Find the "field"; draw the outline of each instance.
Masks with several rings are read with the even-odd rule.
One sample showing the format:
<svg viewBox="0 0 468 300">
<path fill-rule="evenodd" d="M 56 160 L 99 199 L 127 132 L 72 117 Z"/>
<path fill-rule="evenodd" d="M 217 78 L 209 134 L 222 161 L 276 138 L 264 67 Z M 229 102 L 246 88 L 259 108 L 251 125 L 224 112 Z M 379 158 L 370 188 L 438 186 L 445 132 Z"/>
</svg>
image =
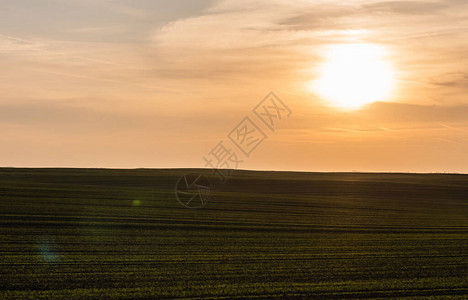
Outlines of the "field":
<svg viewBox="0 0 468 300">
<path fill-rule="evenodd" d="M 16 169 L 2 168 L 0 172 L 0 299 L 190 298 L 275 298 L 288 297 L 332 299 L 353 298 L 467 299 L 468 293 L 468 175 L 426 174 L 306 173 L 235 171 L 224 186 L 217 186 L 209 203 L 202 209 L 187 209 L 178 203 L 174 194 L 175 183 L 180 176 L 192 170 L 30 169 Z"/>
</svg>

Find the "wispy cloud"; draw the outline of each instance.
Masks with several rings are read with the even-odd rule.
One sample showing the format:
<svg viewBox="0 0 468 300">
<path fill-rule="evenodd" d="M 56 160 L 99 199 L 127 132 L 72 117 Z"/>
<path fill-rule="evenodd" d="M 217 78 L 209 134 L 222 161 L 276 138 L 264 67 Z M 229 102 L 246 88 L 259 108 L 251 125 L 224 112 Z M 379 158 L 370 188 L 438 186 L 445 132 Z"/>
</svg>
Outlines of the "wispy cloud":
<svg viewBox="0 0 468 300">
<path fill-rule="evenodd" d="M 46 45 L 39 41 L 30 40 L 17 37 L 9 36 L 0 34 L 0 53 L 5 54 L 23 54 L 26 52 L 36 52 L 44 49 Z"/>
</svg>

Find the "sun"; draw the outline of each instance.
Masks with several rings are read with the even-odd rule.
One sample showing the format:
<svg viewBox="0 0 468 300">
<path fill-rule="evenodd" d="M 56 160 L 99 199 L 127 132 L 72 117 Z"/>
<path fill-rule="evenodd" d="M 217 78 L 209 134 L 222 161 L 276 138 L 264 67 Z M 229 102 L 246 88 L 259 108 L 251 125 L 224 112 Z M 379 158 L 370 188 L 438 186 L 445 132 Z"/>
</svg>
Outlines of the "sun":
<svg viewBox="0 0 468 300">
<path fill-rule="evenodd" d="M 325 60 L 319 68 L 319 75 L 318 79 L 312 82 L 310 88 L 332 106 L 351 109 L 355 109 L 372 102 L 385 100 L 391 96 L 394 85 L 394 72 L 390 63 L 386 57 L 387 53 L 383 47 L 375 44 L 340 44 L 331 46 L 325 50 Z"/>
</svg>

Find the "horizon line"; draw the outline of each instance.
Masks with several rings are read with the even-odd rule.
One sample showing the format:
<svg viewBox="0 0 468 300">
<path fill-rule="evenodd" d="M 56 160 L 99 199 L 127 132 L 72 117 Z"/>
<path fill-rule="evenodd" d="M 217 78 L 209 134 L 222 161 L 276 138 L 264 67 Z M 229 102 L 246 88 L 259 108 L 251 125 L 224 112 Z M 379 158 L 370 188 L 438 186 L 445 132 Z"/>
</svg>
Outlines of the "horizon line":
<svg viewBox="0 0 468 300">
<path fill-rule="evenodd" d="M 279 170 L 257 169 L 226 169 L 220 168 L 216 170 L 231 171 L 262 172 L 272 172 L 295 173 L 304 173 L 349 174 L 404 174 L 427 175 L 468 175 L 468 173 L 456 172 L 449 172 L 447 171 L 443 172 L 439 171 L 425 172 L 399 171 L 336 171 L 315 171 L 293 170 Z M 56 169 L 67 170 L 133 170 L 196 170 L 209 171 L 213 169 L 209 168 L 191 167 L 184 168 L 186 167 L 62 167 L 64 166 L 58 167 L 20 167 L 0 166 L 0 170 L 5 169 L 45 169 L 52 170 Z"/>
</svg>

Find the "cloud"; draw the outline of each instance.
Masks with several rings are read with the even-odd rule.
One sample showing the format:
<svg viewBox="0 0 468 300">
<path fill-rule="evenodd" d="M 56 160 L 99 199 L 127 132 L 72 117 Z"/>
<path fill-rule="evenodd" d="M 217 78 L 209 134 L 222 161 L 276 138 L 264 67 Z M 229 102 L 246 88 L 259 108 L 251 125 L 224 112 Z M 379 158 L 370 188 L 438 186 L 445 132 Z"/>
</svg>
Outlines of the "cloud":
<svg viewBox="0 0 468 300">
<path fill-rule="evenodd" d="M 317 132 L 330 131 L 367 132 L 401 131 L 410 130 L 430 130 L 442 127 L 461 130 L 468 137 L 468 105 L 456 105 L 452 106 L 436 105 L 421 105 L 400 103 L 382 102 L 376 102 L 356 111 L 344 111 L 338 112 L 331 108 L 316 106 L 312 109 L 300 111 L 294 111 L 294 118 L 288 121 L 288 130 L 300 131 L 305 130 Z"/>
<path fill-rule="evenodd" d="M 120 114 L 67 104 L 66 102 L 55 102 L 43 100 L 44 101 L 26 102 L 11 104 L 0 104 L 0 122 L 2 125 L 9 124 L 28 126 L 52 128 L 56 131 L 68 131 L 73 128 L 81 132 L 98 131 L 110 131 L 132 127 L 138 122 L 138 118 L 133 118 Z"/>
<path fill-rule="evenodd" d="M 294 15 L 296 7 L 293 0 L 290 6 L 285 5 L 284 1 L 272 1 L 267 4 L 265 1 L 224 1 L 207 10 L 205 14 L 172 22 L 157 30 L 152 38 L 154 49 L 163 67 L 182 71 L 193 70 L 203 70 L 208 77 L 222 70 L 226 72 L 235 71 L 239 72 L 264 71 L 270 67 L 274 68 L 274 63 L 289 62 L 294 61 L 298 56 L 293 59 L 291 55 L 300 51 L 310 38 L 307 32 L 292 30 L 285 24 L 281 24 L 283 20 Z"/>
<path fill-rule="evenodd" d="M 401 14 L 422 15 L 427 14 L 438 13 L 441 11 L 450 7 L 450 1 L 386 1 L 382 2 L 368 4 L 364 4 L 362 7 L 368 12 L 375 12 L 385 14 L 391 13 L 394 14 Z"/>
<path fill-rule="evenodd" d="M 5 54 L 18 54 L 28 52 L 36 52 L 45 49 L 45 44 L 41 42 L 10 36 L 0 34 L 0 53 Z"/>
<path fill-rule="evenodd" d="M 450 72 L 452 73 L 448 73 L 442 74 L 433 78 L 432 77 L 431 83 L 435 85 L 443 86 L 448 87 L 460 87 L 466 89 L 468 89 L 468 74 L 463 72 Z"/>
<path fill-rule="evenodd" d="M 241 1 L 226 0 L 216 2 L 199 15 L 177 20 L 157 29 L 151 37 L 159 70 L 165 75 L 198 77 L 203 78 L 216 78 L 223 72 L 232 78 L 253 73 L 269 74 L 270 78 L 293 73 L 304 69 L 304 61 L 308 61 L 312 69 L 319 61 L 321 47 L 330 43 L 357 42 L 366 42 L 387 44 L 397 49 L 395 54 L 407 68 L 419 65 L 417 56 L 407 54 L 417 51 L 425 51 L 424 57 L 430 57 L 434 72 L 442 72 L 445 50 L 436 47 L 442 40 L 452 51 L 461 50 L 456 55 L 461 57 L 464 50 L 458 41 L 466 40 L 467 10 L 461 10 L 463 2 L 445 1 L 355 1 L 305 1 L 300 0 L 292 1 L 273 0 Z M 274 65 L 278 63 L 282 64 L 283 75 L 276 73 Z M 427 40 L 430 45 L 421 49 L 420 40 Z M 458 22 L 449 22 L 451 17 Z"/>
</svg>

